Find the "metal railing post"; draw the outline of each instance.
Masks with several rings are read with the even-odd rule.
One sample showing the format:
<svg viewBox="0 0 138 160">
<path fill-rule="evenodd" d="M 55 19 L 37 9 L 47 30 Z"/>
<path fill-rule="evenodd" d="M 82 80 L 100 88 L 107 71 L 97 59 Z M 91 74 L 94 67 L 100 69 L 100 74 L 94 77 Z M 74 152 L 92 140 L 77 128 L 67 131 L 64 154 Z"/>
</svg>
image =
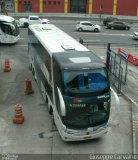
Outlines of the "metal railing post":
<svg viewBox="0 0 138 160">
<path fill-rule="evenodd" d="M 107 52 L 106 65 L 108 71 L 109 69 L 110 57 L 110 43 L 108 43 L 107 48 Z"/>
</svg>

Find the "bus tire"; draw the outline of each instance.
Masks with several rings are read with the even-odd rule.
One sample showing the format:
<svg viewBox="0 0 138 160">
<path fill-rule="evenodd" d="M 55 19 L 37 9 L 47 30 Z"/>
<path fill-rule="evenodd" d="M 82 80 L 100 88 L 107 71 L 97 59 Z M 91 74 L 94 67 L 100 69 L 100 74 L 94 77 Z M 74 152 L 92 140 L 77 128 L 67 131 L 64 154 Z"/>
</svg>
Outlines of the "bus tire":
<svg viewBox="0 0 138 160">
<path fill-rule="evenodd" d="M 34 77 L 34 79 L 37 83 L 37 78 L 35 72 L 35 70 L 32 66 L 32 73 Z"/>
<path fill-rule="evenodd" d="M 46 103 L 48 103 L 48 97 L 46 95 Z"/>
<path fill-rule="evenodd" d="M 52 119 L 53 125 L 56 126 L 54 116 L 53 114 Z"/>
<path fill-rule="evenodd" d="M 33 76 L 35 76 L 35 72 L 34 68 L 32 68 L 32 72 Z"/>
<path fill-rule="evenodd" d="M 32 68 L 32 63 L 30 66 L 30 70 L 32 71 L 33 67 Z"/>
<path fill-rule="evenodd" d="M 49 114 L 52 115 L 53 113 L 52 107 L 50 105 L 49 107 Z"/>
</svg>

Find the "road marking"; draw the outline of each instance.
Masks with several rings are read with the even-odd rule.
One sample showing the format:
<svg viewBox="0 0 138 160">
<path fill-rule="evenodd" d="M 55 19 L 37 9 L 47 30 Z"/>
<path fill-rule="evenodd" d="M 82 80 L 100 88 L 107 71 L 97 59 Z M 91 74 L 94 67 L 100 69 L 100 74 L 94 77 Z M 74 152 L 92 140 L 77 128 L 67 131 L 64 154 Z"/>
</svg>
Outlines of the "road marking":
<svg viewBox="0 0 138 160">
<path fill-rule="evenodd" d="M 112 36 L 110 35 L 117 36 L 134 36 L 130 34 L 118 34 L 108 33 L 104 33 L 100 32 L 102 33 L 89 32 L 79 32 L 75 31 L 75 33 L 82 34 L 96 34 L 101 35 Z"/>
<path fill-rule="evenodd" d="M 99 57 L 103 60 L 106 60 L 106 56 L 101 56 Z"/>
<path fill-rule="evenodd" d="M 133 35 L 130 35 L 131 38 Z"/>
<path fill-rule="evenodd" d="M 88 42 L 101 42 L 101 40 L 84 40 L 85 43 L 85 41 Z"/>
</svg>

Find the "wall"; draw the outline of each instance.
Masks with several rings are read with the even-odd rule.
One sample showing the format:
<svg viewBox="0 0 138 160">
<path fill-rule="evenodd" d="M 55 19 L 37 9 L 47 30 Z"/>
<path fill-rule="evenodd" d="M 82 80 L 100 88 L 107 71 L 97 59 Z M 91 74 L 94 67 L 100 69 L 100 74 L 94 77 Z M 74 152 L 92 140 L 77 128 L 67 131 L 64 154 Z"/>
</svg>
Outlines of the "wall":
<svg viewBox="0 0 138 160">
<path fill-rule="evenodd" d="M 43 12 L 59 12 L 64 13 L 64 0 L 43 0 Z"/>
<path fill-rule="evenodd" d="M 99 14 L 120 15 L 124 15 L 137 16 L 138 14 L 138 10 L 137 8 L 138 4 L 138 0 L 87 0 L 86 3 L 86 13 L 89 14 Z M 76 0 L 72 0 L 74 1 L 68 0 L 12 0 L 10 1 L 14 1 L 13 5 L 18 4 L 17 7 L 17 12 L 34 12 L 55 13 L 70 13 L 71 9 L 71 1 L 72 3 L 79 2 Z M 76 11 L 79 12 L 79 11 L 80 10 Z M 40 5 L 41 2 L 41 7 Z M 6 3 L 6 0 L 5 1 Z M 90 5 L 92 6 L 89 6 Z"/>
<path fill-rule="evenodd" d="M 136 16 L 137 14 L 137 6 L 138 0 L 119 0 L 117 2 L 117 15 L 127 15 Z M 125 1 L 125 3 L 123 2 Z"/>
<path fill-rule="evenodd" d="M 114 0 L 93 0 L 92 7 L 92 13 L 97 14 L 101 13 L 104 14 L 112 14 L 113 12 L 113 4 Z"/>
<path fill-rule="evenodd" d="M 39 0 L 18 0 L 18 12 L 39 12 Z"/>
</svg>

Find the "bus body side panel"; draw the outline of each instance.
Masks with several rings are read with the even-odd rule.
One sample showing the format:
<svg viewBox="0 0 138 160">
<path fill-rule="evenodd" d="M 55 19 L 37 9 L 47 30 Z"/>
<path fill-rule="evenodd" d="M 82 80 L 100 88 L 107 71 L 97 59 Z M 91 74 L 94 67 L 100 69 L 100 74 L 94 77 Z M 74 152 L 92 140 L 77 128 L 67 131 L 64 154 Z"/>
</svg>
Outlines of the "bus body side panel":
<svg viewBox="0 0 138 160">
<path fill-rule="evenodd" d="M 52 104 L 53 98 L 52 88 L 51 85 L 48 83 L 47 78 L 48 76 L 49 78 L 48 74 L 46 78 L 46 73 L 47 73 L 45 69 L 46 69 L 43 64 L 43 62 L 41 58 L 39 57 L 39 53 L 34 53 L 37 52 L 35 48 L 34 49 L 33 45 L 29 44 L 29 48 L 28 49 L 29 53 L 29 57 L 32 68 L 32 71 L 35 78 L 38 84 L 45 101 L 46 101 L 46 98 L 49 97 L 49 100 Z"/>
<path fill-rule="evenodd" d="M 3 43 L 4 37 L 3 33 L 0 27 L 0 43 Z"/>
<path fill-rule="evenodd" d="M 55 60 L 54 59 L 53 57 L 52 59 L 52 76 L 53 88 L 53 92 L 54 102 L 53 107 L 54 113 L 53 111 L 54 116 L 54 120 L 58 130 L 62 138 L 63 136 L 63 132 L 64 134 L 63 129 L 64 131 L 66 127 L 64 125 L 61 119 L 62 118 L 61 115 L 60 105 L 59 98 L 58 94 L 57 87 L 60 88 L 61 88 L 61 83 L 60 85 L 61 79 L 61 72 Z"/>
</svg>

